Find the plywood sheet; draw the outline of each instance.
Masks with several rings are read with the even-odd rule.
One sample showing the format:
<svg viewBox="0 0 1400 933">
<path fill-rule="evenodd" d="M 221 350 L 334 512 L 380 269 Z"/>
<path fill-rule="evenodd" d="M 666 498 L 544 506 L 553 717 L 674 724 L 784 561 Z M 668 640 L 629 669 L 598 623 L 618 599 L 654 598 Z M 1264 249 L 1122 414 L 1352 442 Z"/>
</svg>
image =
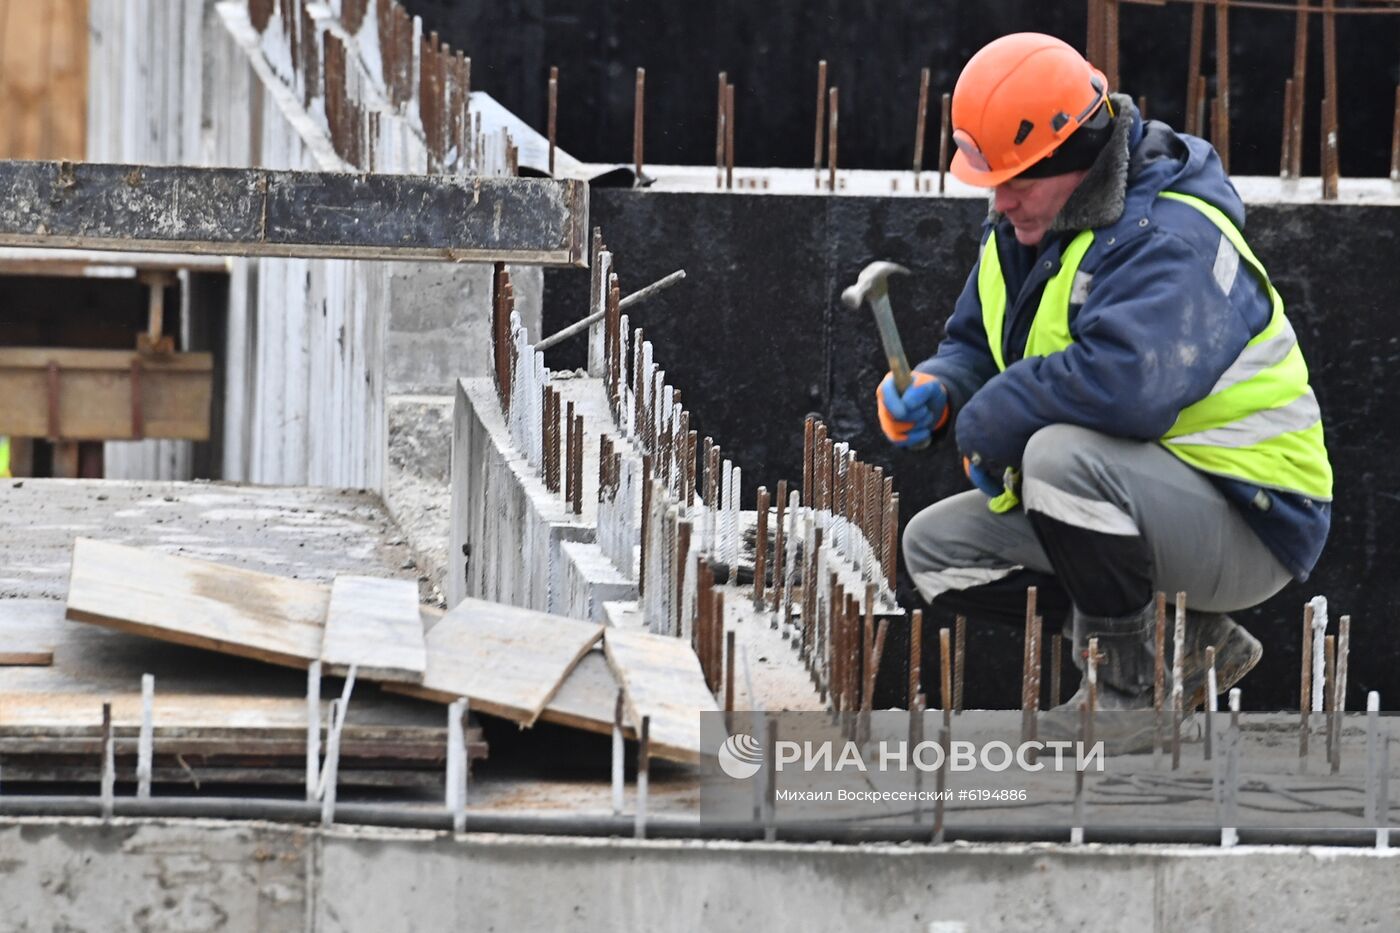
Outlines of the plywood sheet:
<svg viewBox="0 0 1400 933">
<path fill-rule="evenodd" d="M 446 703 L 466 696 L 475 711 L 501 716 L 530 726 L 540 716 L 580 660 L 603 635 L 601 625 L 470 598 L 465 599 L 434 624 L 426 636 L 427 666 L 421 685 L 385 684 L 385 688 Z"/>
<path fill-rule="evenodd" d="M 66 616 L 72 620 L 92 623 L 140 635 L 299 668 L 320 657 L 323 627 L 330 595 L 325 586 L 158 552 L 79 537 L 74 544 Z"/>
<path fill-rule="evenodd" d="M 697 657 L 686 640 L 613 627 L 607 630 L 604 647 L 608 662 L 625 693 L 628 719 L 638 730 L 643 716 L 650 716 L 649 736 L 653 755 L 670 759 L 699 763 L 701 744 L 700 713 L 719 711 L 714 698 L 706 687 Z"/>
<path fill-rule="evenodd" d="M 612 732 L 618 683 L 601 649 L 594 649 L 589 651 L 569 674 L 558 692 L 541 715 L 540 720 L 609 736 Z M 624 736 L 635 739 L 635 732 L 624 718 Z"/>
<path fill-rule="evenodd" d="M 143 437 L 205 440 L 209 438 L 213 361 L 210 353 L 185 353 L 147 357 L 121 350 L 81 350 L 50 348 L 0 348 L 0 397 L 7 400 L 0 412 L 0 435 L 43 437 L 49 435 L 50 363 L 58 365 L 58 436 L 72 440 L 122 440 L 134 438 L 132 362 L 140 364 L 139 386 Z"/>
<path fill-rule="evenodd" d="M 426 665 L 423 619 L 420 614 L 417 584 L 410 581 L 351 575 L 336 576 L 332 586 L 320 657 L 330 673 L 339 674 L 356 664 L 359 676 L 381 681 L 421 682 Z"/>
</svg>

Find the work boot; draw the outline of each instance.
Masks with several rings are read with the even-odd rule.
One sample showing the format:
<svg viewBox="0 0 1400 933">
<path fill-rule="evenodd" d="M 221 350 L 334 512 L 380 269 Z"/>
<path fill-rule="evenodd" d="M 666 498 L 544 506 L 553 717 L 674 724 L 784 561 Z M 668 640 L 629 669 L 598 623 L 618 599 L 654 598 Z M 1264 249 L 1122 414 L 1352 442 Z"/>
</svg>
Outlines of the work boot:
<svg viewBox="0 0 1400 933">
<path fill-rule="evenodd" d="M 1183 708 L 1188 711 L 1204 704 L 1207 690 L 1207 646 L 1215 649 L 1217 693 L 1224 694 L 1250 671 L 1262 657 L 1262 645 L 1249 632 L 1225 614 L 1188 610 L 1186 621 L 1186 649 L 1182 660 L 1183 674 Z M 1141 709 L 1153 710 L 1153 693 L 1150 686 L 1144 695 L 1133 691 L 1122 691 L 1106 679 L 1101 665 L 1097 709 L 1105 711 Z M 1073 715 L 1073 736 L 1079 733 L 1078 709 L 1088 696 L 1087 682 L 1082 682 L 1078 690 L 1066 703 L 1053 708 L 1049 713 Z M 1170 709 L 1174 627 L 1169 621 L 1165 647 L 1164 670 L 1164 709 Z M 1150 750 L 1152 721 L 1149 717 L 1126 717 L 1121 717 L 1123 730 L 1135 733 L 1140 730 L 1125 728 L 1139 719 L 1149 728 L 1142 748 L 1110 750 L 1114 753 Z M 1083 650 L 1076 647 L 1074 658 L 1076 666 L 1082 666 Z M 1147 649 L 1149 657 L 1155 657 L 1155 615 L 1154 611 L 1154 639 Z M 1100 635 L 1100 654 L 1104 653 L 1104 639 Z M 1049 728 L 1063 731 L 1063 724 Z M 1059 719 L 1068 720 L 1069 716 L 1060 714 Z"/>
<path fill-rule="evenodd" d="M 1137 612 L 1121 617 L 1095 617 L 1074 609 L 1071 620 L 1073 654 L 1076 666 L 1081 666 L 1091 638 L 1096 639 L 1098 652 L 1096 712 L 1094 719 L 1094 740 L 1103 741 L 1108 754 L 1125 754 L 1150 750 L 1153 736 L 1153 710 L 1155 605 L 1150 603 Z M 1080 706 L 1089 698 L 1087 676 L 1071 699 L 1040 716 L 1038 732 L 1042 740 L 1077 740 L 1081 734 Z M 1101 715 L 1107 713 L 1123 713 L 1118 716 Z"/>
</svg>

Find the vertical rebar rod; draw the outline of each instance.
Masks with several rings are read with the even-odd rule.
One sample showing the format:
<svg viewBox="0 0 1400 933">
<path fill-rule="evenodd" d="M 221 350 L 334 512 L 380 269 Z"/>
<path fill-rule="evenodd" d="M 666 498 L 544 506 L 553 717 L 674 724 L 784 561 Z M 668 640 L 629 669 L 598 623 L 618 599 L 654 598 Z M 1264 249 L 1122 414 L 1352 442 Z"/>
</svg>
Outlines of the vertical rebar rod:
<svg viewBox="0 0 1400 933">
<path fill-rule="evenodd" d="M 1293 109 L 1295 101 L 1295 93 L 1293 80 L 1290 76 L 1285 82 L 1280 164 L 1280 178 L 1287 179 L 1291 177 L 1291 149 L 1292 133 L 1294 120 Z"/>
<path fill-rule="evenodd" d="M 1330 765 L 1332 774 L 1338 774 L 1341 766 L 1341 735 L 1346 703 L 1350 631 L 1350 615 L 1340 616 L 1336 647 L 1336 676 L 1333 682 L 1333 694 L 1332 735 Z"/>
<path fill-rule="evenodd" d="M 826 134 L 825 129 L 827 94 L 827 63 L 824 59 L 818 62 L 814 151 L 814 176 L 817 188 L 820 189 L 820 175 L 823 163 L 823 148 Z M 809 492 L 804 486 L 804 496 Z"/>
<path fill-rule="evenodd" d="M 1104 15 L 1104 6 L 1105 0 L 1087 0 L 1086 19 L 1086 38 L 1085 42 L 1086 56 L 1094 65 L 1102 67 L 1104 61 L 1104 46 L 1103 37 Z"/>
<path fill-rule="evenodd" d="M 949 160 L 949 151 L 951 140 L 951 94 L 943 93 L 941 97 L 941 124 L 939 150 L 939 194 L 946 193 L 946 176 Z"/>
<path fill-rule="evenodd" d="M 1062 669 L 1063 637 L 1059 634 L 1052 634 L 1051 639 L 1051 674 L 1049 703 L 1052 707 L 1060 705 L 1062 691 L 1061 687 Z"/>
<path fill-rule="evenodd" d="M 725 634 L 724 687 L 724 709 L 726 713 L 733 713 L 735 709 L 735 643 L 736 635 L 735 631 L 731 630 Z"/>
<path fill-rule="evenodd" d="M 624 752 L 625 698 L 624 689 L 618 688 L 616 695 L 611 740 L 611 787 L 613 816 L 621 816 L 624 806 L 624 787 L 625 781 Z"/>
<path fill-rule="evenodd" d="M 915 185 L 917 191 L 917 177 L 922 170 L 927 117 L 928 100 L 931 74 L 930 68 L 921 68 L 916 125 L 913 161 L 913 171 L 916 177 Z"/>
<path fill-rule="evenodd" d="M 137 776 L 138 780 L 137 797 L 143 799 L 151 797 L 154 727 L 153 717 L 154 695 L 154 676 L 148 673 L 142 675 L 142 709 L 138 748 Z"/>
<path fill-rule="evenodd" d="M 1165 699 L 1165 650 L 1166 614 L 1166 596 L 1164 592 L 1157 591 L 1155 601 L 1154 663 L 1154 758 L 1159 755 L 1163 745 L 1162 728 L 1162 717 Z"/>
<path fill-rule="evenodd" d="M 1172 769 L 1176 770 L 1180 763 L 1182 721 L 1184 717 L 1184 684 L 1185 624 L 1187 608 L 1185 592 L 1177 592 L 1176 597 L 1176 610 L 1173 645 L 1172 690 Z"/>
<path fill-rule="evenodd" d="M 1119 0 L 1104 0 L 1103 15 L 1103 36 L 1104 52 L 1103 67 L 1110 91 L 1116 92 L 1120 90 L 1119 71 Z"/>
<path fill-rule="evenodd" d="M 951 630 L 945 626 L 939 629 L 940 663 L 940 698 L 943 711 L 943 720 L 945 725 L 950 727 L 953 703 L 952 690 Z"/>
<path fill-rule="evenodd" d="M 839 89 L 834 86 L 829 89 L 828 155 L 829 190 L 835 193 L 838 161 L 838 128 L 839 106 Z"/>
<path fill-rule="evenodd" d="M 112 715 L 112 707 L 110 702 L 103 702 L 102 707 L 100 792 L 102 820 L 110 820 L 113 814 L 115 789 L 115 772 L 114 729 Z"/>
<path fill-rule="evenodd" d="M 735 162 L 735 85 L 731 83 L 726 86 L 725 93 L 725 184 L 726 190 L 731 190 L 733 186 L 733 178 Z"/>
<path fill-rule="evenodd" d="M 1299 744 L 1300 771 L 1304 770 L 1309 748 L 1309 718 L 1312 700 L 1312 671 L 1313 621 L 1314 607 L 1310 601 L 1304 607 L 1301 654 Z"/>
<path fill-rule="evenodd" d="M 651 716 L 645 715 L 641 719 L 637 755 L 637 797 L 634 830 L 634 837 L 638 839 L 646 839 L 647 810 L 649 787 L 650 728 Z"/>
<path fill-rule="evenodd" d="M 716 164 L 716 186 L 720 189 L 723 185 L 723 172 L 725 164 L 726 114 L 726 103 L 727 73 L 722 71 L 718 75 L 716 138 L 715 158 Z"/>
<path fill-rule="evenodd" d="M 1229 0 L 1215 0 L 1216 75 L 1217 79 L 1216 104 L 1218 114 L 1216 132 L 1211 140 L 1219 155 L 1224 169 L 1228 173 L 1230 162 L 1230 84 L 1229 61 Z"/>
<path fill-rule="evenodd" d="M 780 612 L 785 589 L 787 537 L 785 523 L 786 509 L 789 496 L 787 480 L 780 480 L 777 487 L 775 520 L 774 527 L 774 557 L 772 567 L 773 584 L 771 589 L 770 609 L 776 614 Z M 783 628 L 784 638 L 787 630 Z"/>
<path fill-rule="evenodd" d="M 1391 182 L 1400 182 L 1400 84 L 1396 88 L 1391 148 L 1390 175 Z"/>
<path fill-rule="evenodd" d="M 1211 760 L 1213 751 L 1213 715 L 1218 708 L 1217 687 L 1216 655 L 1214 646 L 1207 646 L 1205 650 L 1206 654 L 1207 678 L 1205 704 L 1204 756 L 1205 760 Z"/>
<path fill-rule="evenodd" d="M 557 127 L 558 84 L 559 68 L 551 66 L 548 84 L 548 109 L 547 124 L 548 146 L 548 171 L 551 176 L 555 171 Z"/>
<path fill-rule="evenodd" d="M 1325 682 L 1324 695 L 1325 751 L 1329 767 L 1333 757 L 1333 732 L 1331 727 L 1335 710 L 1333 704 L 1335 698 L 1336 652 L 1336 635 L 1326 635 L 1324 639 L 1324 652 Z"/>
<path fill-rule="evenodd" d="M 1185 133 L 1192 135 L 1202 135 L 1197 106 L 1197 102 L 1201 95 L 1200 88 L 1204 83 L 1201 76 L 1201 68 L 1204 22 L 1204 0 L 1193 0 L 1188 55 L 1188 75 L 1186 95 Z"/>
<path fill-rule="evenodd" d="M 636 71 L 634 97 L 633 152 L 634 170 L 639 179 L 643 175 L 644 155 L 644 114 L 645 92 L 645 68 L 638 67 Z"/>
<path fill-rule="evenodd" d="M 765 580 L 767 572 L 767 560 L 769 513 L 770 504 L 768 489 L 764 486 L 759 486 L 756 492 L 756 527 L 755 566 L 753 590 L 753 602 L 755 610 L 761 612 L 765 609 Z"/>
<path fill-rule="evenodd" d="M 1043 618 L 1037 614 L 1031 623 L 1030 640 L 1030 660 L 1029 667 L 1030 673 L 1029 696 L 1030 702 L 1028 710 L 1022 715 L 1027 720 L 1026 729 L 1030 742 L 1037 738 L 1037 715 L 1040 703 L 1042 668 L 1042 656 L 1041 637 Z M 1035 755 L 1033 750 L 1031 760 L 1035 761 Z"/>
<path fill-rule="evenodd" d="M 320 699 L 322 664 L 318 659 L 309 664 L 307 682 L 306 711 L 307 720 L 305 776 L 306 782 L 306 801 L 315 802 L 319 780 L 320 752 Z"/>
<path fill-rule="evenodd" d="M 1037 615 L 1037 587 L 1027 587 L 1025 615 L 1023 630 L 1023 647 L 1021 703 L 1022 718 L 1021 731 L 1021 743 L 1030 742 L 1034 711 L 1034 699 L 1032 695 L 1032 645 L 1034 621 Z"/>
<path fill-rule="evenodd" d="M 1324 80 L 1323 163 L 1322 196 L 1324 200 L 1336 200 L 1339 184 L 1339 124 L 1338 115 L 1339 101 L 1338 92 L 1335 0 L 1324 0 L 1323 24 Z"/>
<path fill-rule="evenodd" d="M 955 619 L 955 639 L 953 701 L 953 709 L 960 712 L 964 707 L 965 668 L 967 631 L 967 621 L 965 616 L 957 615 Z"/>
<path fill-rule="evenodd" d="M 911 614 L 908 667 L 908 701 L 912 706 L 915 697 L 922 693 L 922 640 L 923 614 L 922 610 L 916 609 Z"/>
<path fill-rule="evenodd" d="M 1292 78 L 1295 97 L 1292 110 L 1293 122 L 1290 131 L 1290 173 L 1292 178 L 1300 178 L 1302 169 L 1302 143 L 1304 122 L 1305 88 L 1309 19 L 1307 0 L 1299 0 L 1295 17 L 1295 28 Z"/>
</svg>

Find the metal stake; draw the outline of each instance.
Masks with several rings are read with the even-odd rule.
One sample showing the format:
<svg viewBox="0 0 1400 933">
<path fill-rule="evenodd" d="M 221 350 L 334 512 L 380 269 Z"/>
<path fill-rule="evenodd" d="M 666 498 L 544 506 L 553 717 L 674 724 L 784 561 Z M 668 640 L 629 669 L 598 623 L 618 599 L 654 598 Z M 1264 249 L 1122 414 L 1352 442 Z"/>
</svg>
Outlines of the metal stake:
<svg viewBox="0 0 1400 933">
<path fill-rule="evenodd" d="M 908 665 L 908 696 L 910 705 L 921 692 L 921 665 L 923 614 L 921 609 L 912 611 L 910 630 L 910 643 Z"/>
<path fill-rule="evenodd" d="M 154 676 L 148 673 L 142 675 L 142 714 L 138 745 L 137 777 L 138 781 L 137 798 L 148 799 L 151 795 L 153 754 L 153 724 Z"/>
<path fill-rule="evenodd" d="M 547 124 L 548 146 L 548 173 L 553 176 L 555 169 L 558 91 L 559 68 L 551 66 L 548 84 L 548 111 Z"/>
<path fill-rule="evenodd" d="M 625 781 L 624 758 L 624 727 L 625 705 L 624 691 L 619 687 L 616 696 L 612 733 L 611 782 L 613 816 L 621 816 L 624 808 L 624 791 Z"/>
<path fill-rule="evenodd" d="M 308 671 L 307 690 L 306 786 L 306 800 L 313 803 L 317 798 L 319 783 L 320 739 L 320 686 L 322 666 L 321 660 L 311 661 Z"/>
<path fill-rule="evenodd" d="M 953 710 L 960 712 L 964 707 L 965 666 L 966 651 L 967 619 L 963 616 L 959 615 L 955 617 L 955 638 L 953 700 Z"/>
<path fill-rule="evenodd" d="M 114 731 L 112 719 L 111 702 L 104 702 L 102 706 L 101 751 L 102 756 L 100 791 L 102 820 L 107 821 L 112 818 L 114 805 L 115 781 Z"/>
<path fill-rule="evenodd" d="M 916 191 L 918 183 L 917 177 L 922 170 L 923 160 L 924 141 L 926 132 L 927 111 L 931 72 L 929 68 L 925 67 L 921 70 L 913 161 Z"/>
<path fill-rule="evenodd" d="M 637 758 L 637 799 L 634 830 L 634 839 L 646 839 L 647 808 L 649 785 L 650 729 L 650 715 L 643 715 L 641 722 Z"/>
<path fill-rule="evenodd" d="M 818 62 L 818 73 L 816 99 L 816 115 L 814 149 L 814 172 L 816 187 L 820 189 L 820 177 L 823 161 L 823 144 L 825 135 L 825 127 L 827 92 L 827 63 L 824 59 Z M 804 485 L 803 492 L 809 495 L 810 489 Z"/>
<path fill-rule="evenodd" d="M 1182 721 L 1184 717 L 1183 670 L 1185 645 L 1186 594 L 1179 591 L 1176 596 L 1176 613 L 1174 634 L 1172 680 L 1172 770 L 1177 770 L 1180 763 Z"/>
<path fill-rule="evenodd" d="M 645 69 L 640 67 L 636 69 L 634 100 L 634 125 L 633 156 L 635 174 L 639 180 L 643 177 L 644 104 L 645 98 Z"/>
</svg>

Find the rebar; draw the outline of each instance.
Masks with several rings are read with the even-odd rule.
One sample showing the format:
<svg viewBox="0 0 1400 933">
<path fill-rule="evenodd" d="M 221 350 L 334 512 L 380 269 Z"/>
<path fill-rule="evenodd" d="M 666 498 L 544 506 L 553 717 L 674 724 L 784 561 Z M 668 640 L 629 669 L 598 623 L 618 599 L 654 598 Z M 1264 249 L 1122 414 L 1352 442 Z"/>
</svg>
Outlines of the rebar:
<svg viewBox="0 0 1400 933">
<path fill-rule="evenodd" d="M 826 105 L 827 99 L 827 63 L 824 59 L 818 62 L 814 151 L 814 175 L 817 189 L 820 189 L 820 174 L 823 162 L 823 146 L 825 135 Z M 804 493 L 808 492 L 804 486 Z"/>
<path fill-rule="evenodd" d="M 923 614 L 922 610 L 916 609 L 911 614 L 908 667 L 908 702 L 912 705 L 915 699 L 922 691 L 921 675 Z"/>
<path fill-rule="evenodd" d="M 913 171 L 916 177 L 915 183 L 917 188 L 917 177 L 922 170 L 924 146 L 924 142 L 926 131 L 927 111 L 931 72 L 928 67 L 921 69 L 913 160 Z"/>
</svg>

